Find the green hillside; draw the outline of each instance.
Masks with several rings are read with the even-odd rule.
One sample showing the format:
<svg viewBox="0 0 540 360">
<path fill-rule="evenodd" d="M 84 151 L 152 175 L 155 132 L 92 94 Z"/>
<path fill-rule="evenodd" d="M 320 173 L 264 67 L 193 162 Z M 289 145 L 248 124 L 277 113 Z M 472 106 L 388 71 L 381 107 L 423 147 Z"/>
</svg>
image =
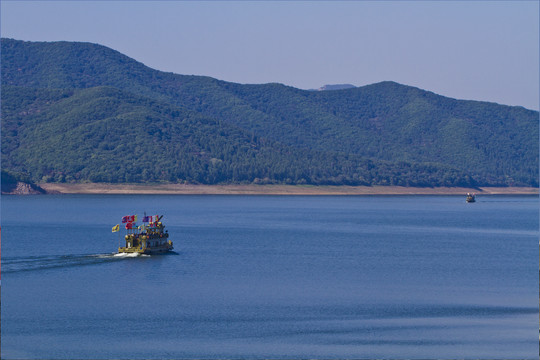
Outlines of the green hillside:
<svg viewBox="0 0 540 360">
<path fill-rule="evenodd" d="M 443 166 L 372 161 L 358 156 L 299 149 L 259 137 L 233 125 L 203 116 L 195 112 L 133 95 L 117 89 L 106 87 L 71 90 L 52 90 L 5 86 L 3 90 L 3 110 L 2 134 L 3 167 L 22 173 L 28 173 L 34 182 L 51 181 L 62 182 L 83 181 L 120 183 L 127 182 L 184 182 L 210 184 L 223 183 L 359 184 L 398 184 L 416 186 L 425 186 L 433 183 L 443 185 L 471 185 L 471 180 L 463 173 Z"/>
<path fill-rule="evenodd" d="M 27 174 L 35 181 L 154 182 L 230 183 L 389 184 L 414 186 L 499 185 L 538 186 L 538 111 L 489 103 L 450 99 L 426 91 L 392 82 L 385 82 L 358 88 L 329 91 L 306 91 L 278 84 L 244 85 L 221 81 L 207 77 L 180 75 L 153 70 L 113 50 L 96 44 L 64 42 L 44 43 L 2 39 L 2 168 Z"/>
</svg>

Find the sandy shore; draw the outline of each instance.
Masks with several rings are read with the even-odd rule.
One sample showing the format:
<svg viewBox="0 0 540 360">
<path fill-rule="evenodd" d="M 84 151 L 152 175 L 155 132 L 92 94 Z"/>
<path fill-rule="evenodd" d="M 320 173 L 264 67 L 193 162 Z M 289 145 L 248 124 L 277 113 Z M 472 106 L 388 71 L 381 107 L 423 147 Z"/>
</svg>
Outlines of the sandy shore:
<svg viewBox="0 0 540 360">
<path fill-rule="evenodd" d="M 527 187 L 504 187 L 496 188 L 492 187 L 476 189 L 457 187 L 445 187 L 423 188 L 392 186 L 317 186 L 273 185 L 195 185 L 173 184 L 152 185 L 100 184 L 95 183 L 83 184 L 71 184 L 43 183 L 38 185 L 49 193 L 64 194 L 192 194 L 256 195 L 463 195 L 469 192 L 479 195 L 510 194 L 524 194 L 539 195 L 539 189 Z"/>
</svg>

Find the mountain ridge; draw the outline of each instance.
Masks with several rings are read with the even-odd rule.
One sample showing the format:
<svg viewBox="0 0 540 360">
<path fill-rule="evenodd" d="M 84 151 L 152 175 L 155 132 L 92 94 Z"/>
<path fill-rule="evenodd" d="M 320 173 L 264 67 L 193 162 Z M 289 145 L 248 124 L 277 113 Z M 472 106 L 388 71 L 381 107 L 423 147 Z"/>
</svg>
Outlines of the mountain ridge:
<svg viewBox="0 0 540 360">
<path fill-rule="evenodd" d="M 2 83 L 7 95 L 2 111 L 2 153 L 8 167 L 15 171 L 31 172 L 23 166 L 30 153 L 21 148 L 17 129 L 43 118 L 18 100 L 31 96 L 27 92 L 35 92 L 37 101 L 32 106 L 56 92 L 101 88 L 100 92 L 85 94 L 87 103 L 80 104 L 78 116 L 83 118 L 94 112 L 91 104 L 95 101 L 103 116 L 113 116 L 105 109 L 107 102 L 89 98 L 98 95 L 113 104 L 128 101 L 128 96 L 134 96 L 139 106 L 135 112 L 149 111 L 157 119 L 164 117 L 174 125 L 175 120 L 159 112 L 177 112 L 188 118 L 199 117 L 213 124 L 200 139 L 222 131 L 225 124 L 242 133 L 241 140 L 223 139 L 223 147 L 229 142 L 244 142 L 248 148 L 252 138 L 265 143 L 267 154 L 263 163 L 270 164 L 270 148 L 277 147 L 276 154 L 297 153 L 296 169 L 284 177 L 248 176 L 239 181 L 258 181 L 296 183 L 320 183 L 333 177 L 334 184 L 340 177 L 359 184 L 404 182 L 413 186 L 450 185 L 458 181 L 465 185 L 538 185 L 538 112 L 519 107 L 511 107 L 494 103 L 452 99 L 424 90 L 390 81 L 336 91 L 309 91 L 274 83 L 243 85 L 201 76 L 167 73 L 152 69 L 116 51 L 98 44 L 65 42 L 37 43 L 2 38 Z M 339 157 L 339 165 L 332 172 L 313 181 L 314 176 L 292 176 L 293 172 L 306 173 L 306 158 L 329 159 L 333 156 Z M 453 176 L 463 180 L 449 181 L 416 175 L 425 180 L 414 181 L 397 169 L 407 163 L 409 168 L 422 165 L 425 172 L 430 163 L 453 174 L 444 176 L 449 179 Z M 386 182 L 371 175 L 367 178 L 344 169 L 348 157 L 359 169 L 369 161 L 386 175 Z M 51 181 L 86 181 L 89 177 L 57 177 L 60 170 L 40 169 L 36 164 L 32 169 L 33 179 L 41 180 L 49 170 Z M 170 176 L 158 179 L 142 178 L 137 181 L 200 181 L 192 176 Z M 213 149 L 219 156 L 210 156 L 206 165 L 225 157 L 223 152 Z M 57 121 L 54 126 L 59 132 L 58 121 L 66 121 L 65 115 L 48 114 Z M 223 176 L 220 181 L 233 183 L 240 180 L 231 176 Z M 318 171 L 322 171 L 327 161 L 322 159 Z M 245 168 L 257 168 L 256 162 L 250 162 Z M 203 176 L 202 183 L 216 181 Z M 111 89 L 119 89 L 122 93 L 110 93 Z M 149 106 L 149 100 L 162 104 Z M 109 94 L 102 93 L 108 86 Z M 46 105 L 40 105 L 43 113 Z M 14 115 L 22 112 L 30 115 Z"/>
</svg>

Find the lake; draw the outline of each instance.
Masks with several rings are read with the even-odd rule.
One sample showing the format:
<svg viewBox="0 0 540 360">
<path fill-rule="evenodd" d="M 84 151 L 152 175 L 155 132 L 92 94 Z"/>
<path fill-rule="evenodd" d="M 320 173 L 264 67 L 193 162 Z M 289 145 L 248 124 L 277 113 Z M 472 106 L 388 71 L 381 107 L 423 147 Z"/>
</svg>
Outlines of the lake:
<svg viewBox="0 0 540 360">
<path fill-rule="evenodd" d="M 538 359 L 539 202 L 537 196 L 479 196 L 474 204 L 465 203 L 465 196 L 268 196 L 66 195 L 3 196 L 1 205 L 2 227 L 2 259 L 1 355 L 3 359 L 53 359 L 288 358 L 464 358 L 513 358 Z M 125 215 L 138 214 L 140 219 L 145 211 L 150 215 L 160 214 L 175 246 L 173 254 L 131 257 L 113 257 L 119 243 L 119 234 L 110 231 Z"/>
</svg>

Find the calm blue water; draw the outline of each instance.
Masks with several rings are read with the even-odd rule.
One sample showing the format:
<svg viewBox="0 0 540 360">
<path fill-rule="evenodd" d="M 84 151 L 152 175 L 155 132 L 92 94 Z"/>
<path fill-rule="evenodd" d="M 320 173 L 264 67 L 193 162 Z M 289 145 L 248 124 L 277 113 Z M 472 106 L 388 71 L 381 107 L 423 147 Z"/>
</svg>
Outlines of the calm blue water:
<svg viewBox="0 0 540 360">
<path fill-rule="evenodd" d="M 313 196 L 60 196 L 2 196 L 2 259 L 1 358 L 97 359 L 248 358 L 538 358 L 538 325 L 539 217 L 538 196 L 483 196 L 474 204 L 466 204 L 464 197 L 448 196 Z M 110 231 L 124 214 L 162 214 L 176 249 L 175 254 L 125 258 L 111 256 L 118 246 L 118 236 Z"/>
</svg>

